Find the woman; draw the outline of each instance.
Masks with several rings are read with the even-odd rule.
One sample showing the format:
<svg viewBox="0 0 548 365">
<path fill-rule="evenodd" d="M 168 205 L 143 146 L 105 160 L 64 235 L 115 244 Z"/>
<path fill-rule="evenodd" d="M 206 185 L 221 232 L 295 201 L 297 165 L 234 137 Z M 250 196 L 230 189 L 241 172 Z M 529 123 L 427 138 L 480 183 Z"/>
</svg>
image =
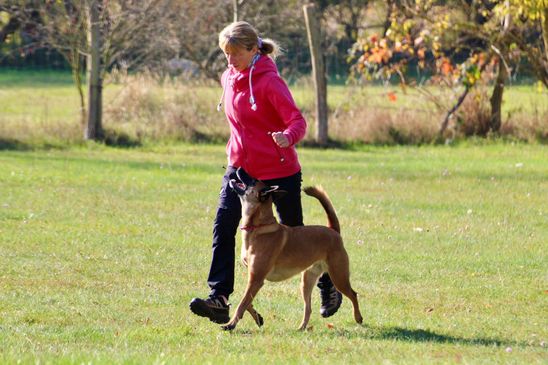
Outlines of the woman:
<svg viewBox="0 0 548 365">
<path fill-rule="evenodd" d="M 228 166 L 224 176 L 213 231 L 213 255 L 208 280 L 211 291 L 207 299 L 194 298 L 189 305 L 193 313 L 207 318 L 216 323 L 225 323 L 229 321 L 229 309 L 228 298 L 233 291 L 235 256 L 235 237 L 241 217 L 241 204 L 238 195 L 229 186 L 230 177 L 241 167 L 251 176 L 269 185 L 276 185 L 289 193 L 274 203 L 281 223 L 290 226 L 303 225 L 301 198 L 301 170 L 295 146 L 305 135 L 306 123 L 295 103 L 287 86 L 280 76 L 273 60 L 281 50 L 274 40 L 259 38 L 256 30 L 246 22 L 234 22 L 219 33 L 219 45 L 227 58 L 228 66 L 221 79 L 223 90 L 218 109 L 224 108 L 231 132 L 227 146 Z M 343 297 L 334 287 L 327 273 L 319 279 L 322 301 L 320 310 L 322 317 L 328 317 L 337 312 Z"/>
</svg>

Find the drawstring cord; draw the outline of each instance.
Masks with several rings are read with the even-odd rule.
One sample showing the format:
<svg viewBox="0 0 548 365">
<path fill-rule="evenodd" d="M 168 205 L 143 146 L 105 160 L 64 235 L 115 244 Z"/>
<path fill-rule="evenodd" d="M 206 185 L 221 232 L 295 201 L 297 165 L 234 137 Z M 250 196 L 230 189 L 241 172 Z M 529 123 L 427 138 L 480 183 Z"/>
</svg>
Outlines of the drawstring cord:
<svg viewBox="0 0 548 365">
<path fill-rule="evenodd" d="M 256 63 L 260 57 L 260 53 L 256 53 L 253 58 L 250 65 L 251 66 L 249 74 L 249 82 L 250 96 L 249 101 L 251 105 L 251 109 L 254 111 L 258 110 L 257 109 L 257 104 L 256 104 L 253 92 L 252 81 L 252 74 Z M 226 87 L 226 83 L 228 75 L 227 75 L 223 83 L 223 90 L 219 102 L 217 106 L 217 111 L 221 111 L 225 93 Z"/>
<path fill-rule="evenodd" d="M 217 111 L 219 112 L 221 111 L 224 98 L 226 88 L 226 84 L 228 75 L 228 73 L 226 77 L 225 75 L 225 79 L 223 83 L 222 81 L 223 91 L 222 89 L 222 94 L 220 98 L 219 102 L 217 106 Z"/>
<path fill-rule="evenodd" d="M 252 75 L 253 71 L 255 68 L 255 64 L 259 58 L 260 57 L 260 53 L 256 53 L 252 60 L 251 65 L 251 67 L 249 75 L 249 81 L 250 97 L 249 101 L 251 105 L 251 109 L 255 111 L 257 110 L 257 106 L 255 100 L 253 92 L 252 83 Z"/>
</svg>

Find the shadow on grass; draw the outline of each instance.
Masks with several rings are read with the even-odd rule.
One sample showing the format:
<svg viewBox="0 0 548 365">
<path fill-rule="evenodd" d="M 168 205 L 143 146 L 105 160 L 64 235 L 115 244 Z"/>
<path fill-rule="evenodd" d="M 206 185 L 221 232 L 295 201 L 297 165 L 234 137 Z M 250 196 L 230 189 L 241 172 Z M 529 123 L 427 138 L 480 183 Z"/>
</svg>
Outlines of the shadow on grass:
<svg viewBox="0 0 548 365">
<path fill-rule="evenodd" d="M 397 327 L 380 328 L 378 336 L 383 339 L 389 339 L 402 340 L 414 342 L 427 342 L 444 343 L 468 345 L 497 346 L 509 345 L 508 341 L 494 338 L 464 338 L 452 336 L 444 334 L 439 334 L 428 330 L 418 329 L 412 329 Z"/>
<path fill-rule="evenodd" d="M 4 150 L 8 150 L 25 151 L 31 150 L 34 148 L 31 145 L 24 143 L 14 139 L 10 139 L 0 138 L 0 151 Z"/>
<path fill-rule="evenodd" d="M 466 338 L 437 333 L 432 331 L 420 329 L 413 329 L 398 327 L 375 327 L 366 325 L 362 328 L 367 330 L 363 335 L 363 337 L 370 339 L 385 340 L 391 340 L 411 342 L 416 342 L 466 345 L 467 346 L 495 346 L 499 347 L 518 346 L 529 346 L 524 342 L 518 342 L 496 338 Z M 355 331 L 341 329 L 333 332 L 338 336 L 351 337 L 362 336 Z"/>
<path fill-rule="evenodd" d="M 126 134 L 122 133 L 107 133 L 103 139 L 103 143 L 109 147 L 126 148 L 133 148 L 142 146 L 142 143 L 137 139 L 133 138 Z"/>
<path fill-rule="evenodd" d="M 0 151 L 4 150 L 23 151 L 57 149 L 65 149 L 78 144 L 74 143 L 68 142 L 67 143 L 59 142 L 54 144 L 45 142 L 23 142 L 16 139 L 6 138 L 0 137 Z M 103 137 L 103 139 L 96 143 L 102 143 L 106 146 L 118 148 L 133 148 L 142 146 L 141 142 L 128 136 L 125 134 L 118 134 L 110 133 Z"/>
<path fill-rule="evenodd" d="M 53 149 L 61 150 L 66 149 L 70 145 L 65 145 L 46 142 L 39 142 L 41 143 L 33 142 L 24 142 L 16 139 L 0 137 L 0 151 L 25 151 L 48 150 L 55 150 Z"/>
</svg>

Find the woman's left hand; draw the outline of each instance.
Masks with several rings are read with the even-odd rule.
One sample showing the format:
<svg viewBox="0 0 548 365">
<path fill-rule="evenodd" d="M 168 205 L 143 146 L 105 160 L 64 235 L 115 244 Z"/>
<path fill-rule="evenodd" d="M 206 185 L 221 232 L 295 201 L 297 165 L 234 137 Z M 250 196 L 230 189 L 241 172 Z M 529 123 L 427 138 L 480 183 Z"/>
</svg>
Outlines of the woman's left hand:
<svg viewBox="0 0 548 365">
<path fill-rule="evenodd" d="M 290 146 L 289 140 L 288 140 L 287 136 L 282 133 L 284 132 L 273 132 L 272 135 L 272 137 L 276 144 L 280 147 L 285 148 Z"/>
</svg>

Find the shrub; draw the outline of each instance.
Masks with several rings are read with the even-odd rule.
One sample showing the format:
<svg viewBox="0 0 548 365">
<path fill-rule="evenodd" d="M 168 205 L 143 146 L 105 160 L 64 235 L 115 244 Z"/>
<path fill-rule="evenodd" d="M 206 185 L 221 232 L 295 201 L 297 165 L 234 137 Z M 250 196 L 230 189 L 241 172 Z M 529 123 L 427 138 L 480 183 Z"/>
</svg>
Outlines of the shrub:
<svg viewBox="0 0 548 365">
<path fill-rule="evenodd" d="M 150 73 L 131 75 L 117 73 L 110 79 L 116 83 L 110 86 L 104 94 L 103 124 L 105 131 L 105 143 L 122 146 L 135 146 L 147 141 L 188 141 L 225 142 L 230 134 L 223 112 L 217 112 L 216 107 L 222 91 L 218 84 L 210 81 L 157 77 Z M 457 95 L 447 88 L 419 88 L 402 91 L 393 87 L 369 86 L 332 86 L 329 90 L 329 138 L 337 143 L 398 144 L 423 144 L 437 141 L 440 124 L 446 112 L 455 102 Z M 23 87 L 15 92 L 13 88 L 0 90 L 10 97 L 4 105 L 0 97 L 0 109 L 10 111 L 0 115 L 0 140 L 6 141 L 3 146 L 15 146 L 19 142 L 38 145 L 80 143 L 83 135 L 78 105 L 72 101 L 67 106 L 67 89 L 57 94 L 54 86 L 45 93 Z M 530 87 L 517 88 L 509 87 L 506 92 L 500 135 L 507 139 L 545 143 L 548 139 L 548 107 L 543 101 L 544 95 Z M 490 86 L 480 85 L 469 94 L 451 121 L 443 138 L 458 139 L 473 136 L 489 136 L 490 105 L 489 100 Z M 315 111 L 313 85 L 308 78 L 303 78 L 291 87 L 296 100 L 309 124 L 309 130 L 304 142 L 312 142 L 315 131 Z"/>
<path fill-rule="evenodd" d="M 124 86 L 120 94 L 105 113 L 105 124 L 116 130 L 121 130 L 137 139 L 169 139 L 191 141 L 215 141 L 228 137 L 228 131 L 224 123 L 224 115 L 216 112 L 216 100 L 213 96 L 216 89 L 209 85 L 202 82 L 189 82 L 183 83 L 175 79 L 158 80 L 150 75 L 144 74 L 137 76 L 129 76 L 124 81 Z"/>
<path fill-rule="evenodd" d="M 491 109 L 487 87 L 480 86 L 473 89 L 469 94 L 456 113 L 456 124 L 454 128 L 456 129 L 457 133 L 466 137 L 475 136 L 486 137 L 490 130 L 490 125 Z"/>
</svg>

